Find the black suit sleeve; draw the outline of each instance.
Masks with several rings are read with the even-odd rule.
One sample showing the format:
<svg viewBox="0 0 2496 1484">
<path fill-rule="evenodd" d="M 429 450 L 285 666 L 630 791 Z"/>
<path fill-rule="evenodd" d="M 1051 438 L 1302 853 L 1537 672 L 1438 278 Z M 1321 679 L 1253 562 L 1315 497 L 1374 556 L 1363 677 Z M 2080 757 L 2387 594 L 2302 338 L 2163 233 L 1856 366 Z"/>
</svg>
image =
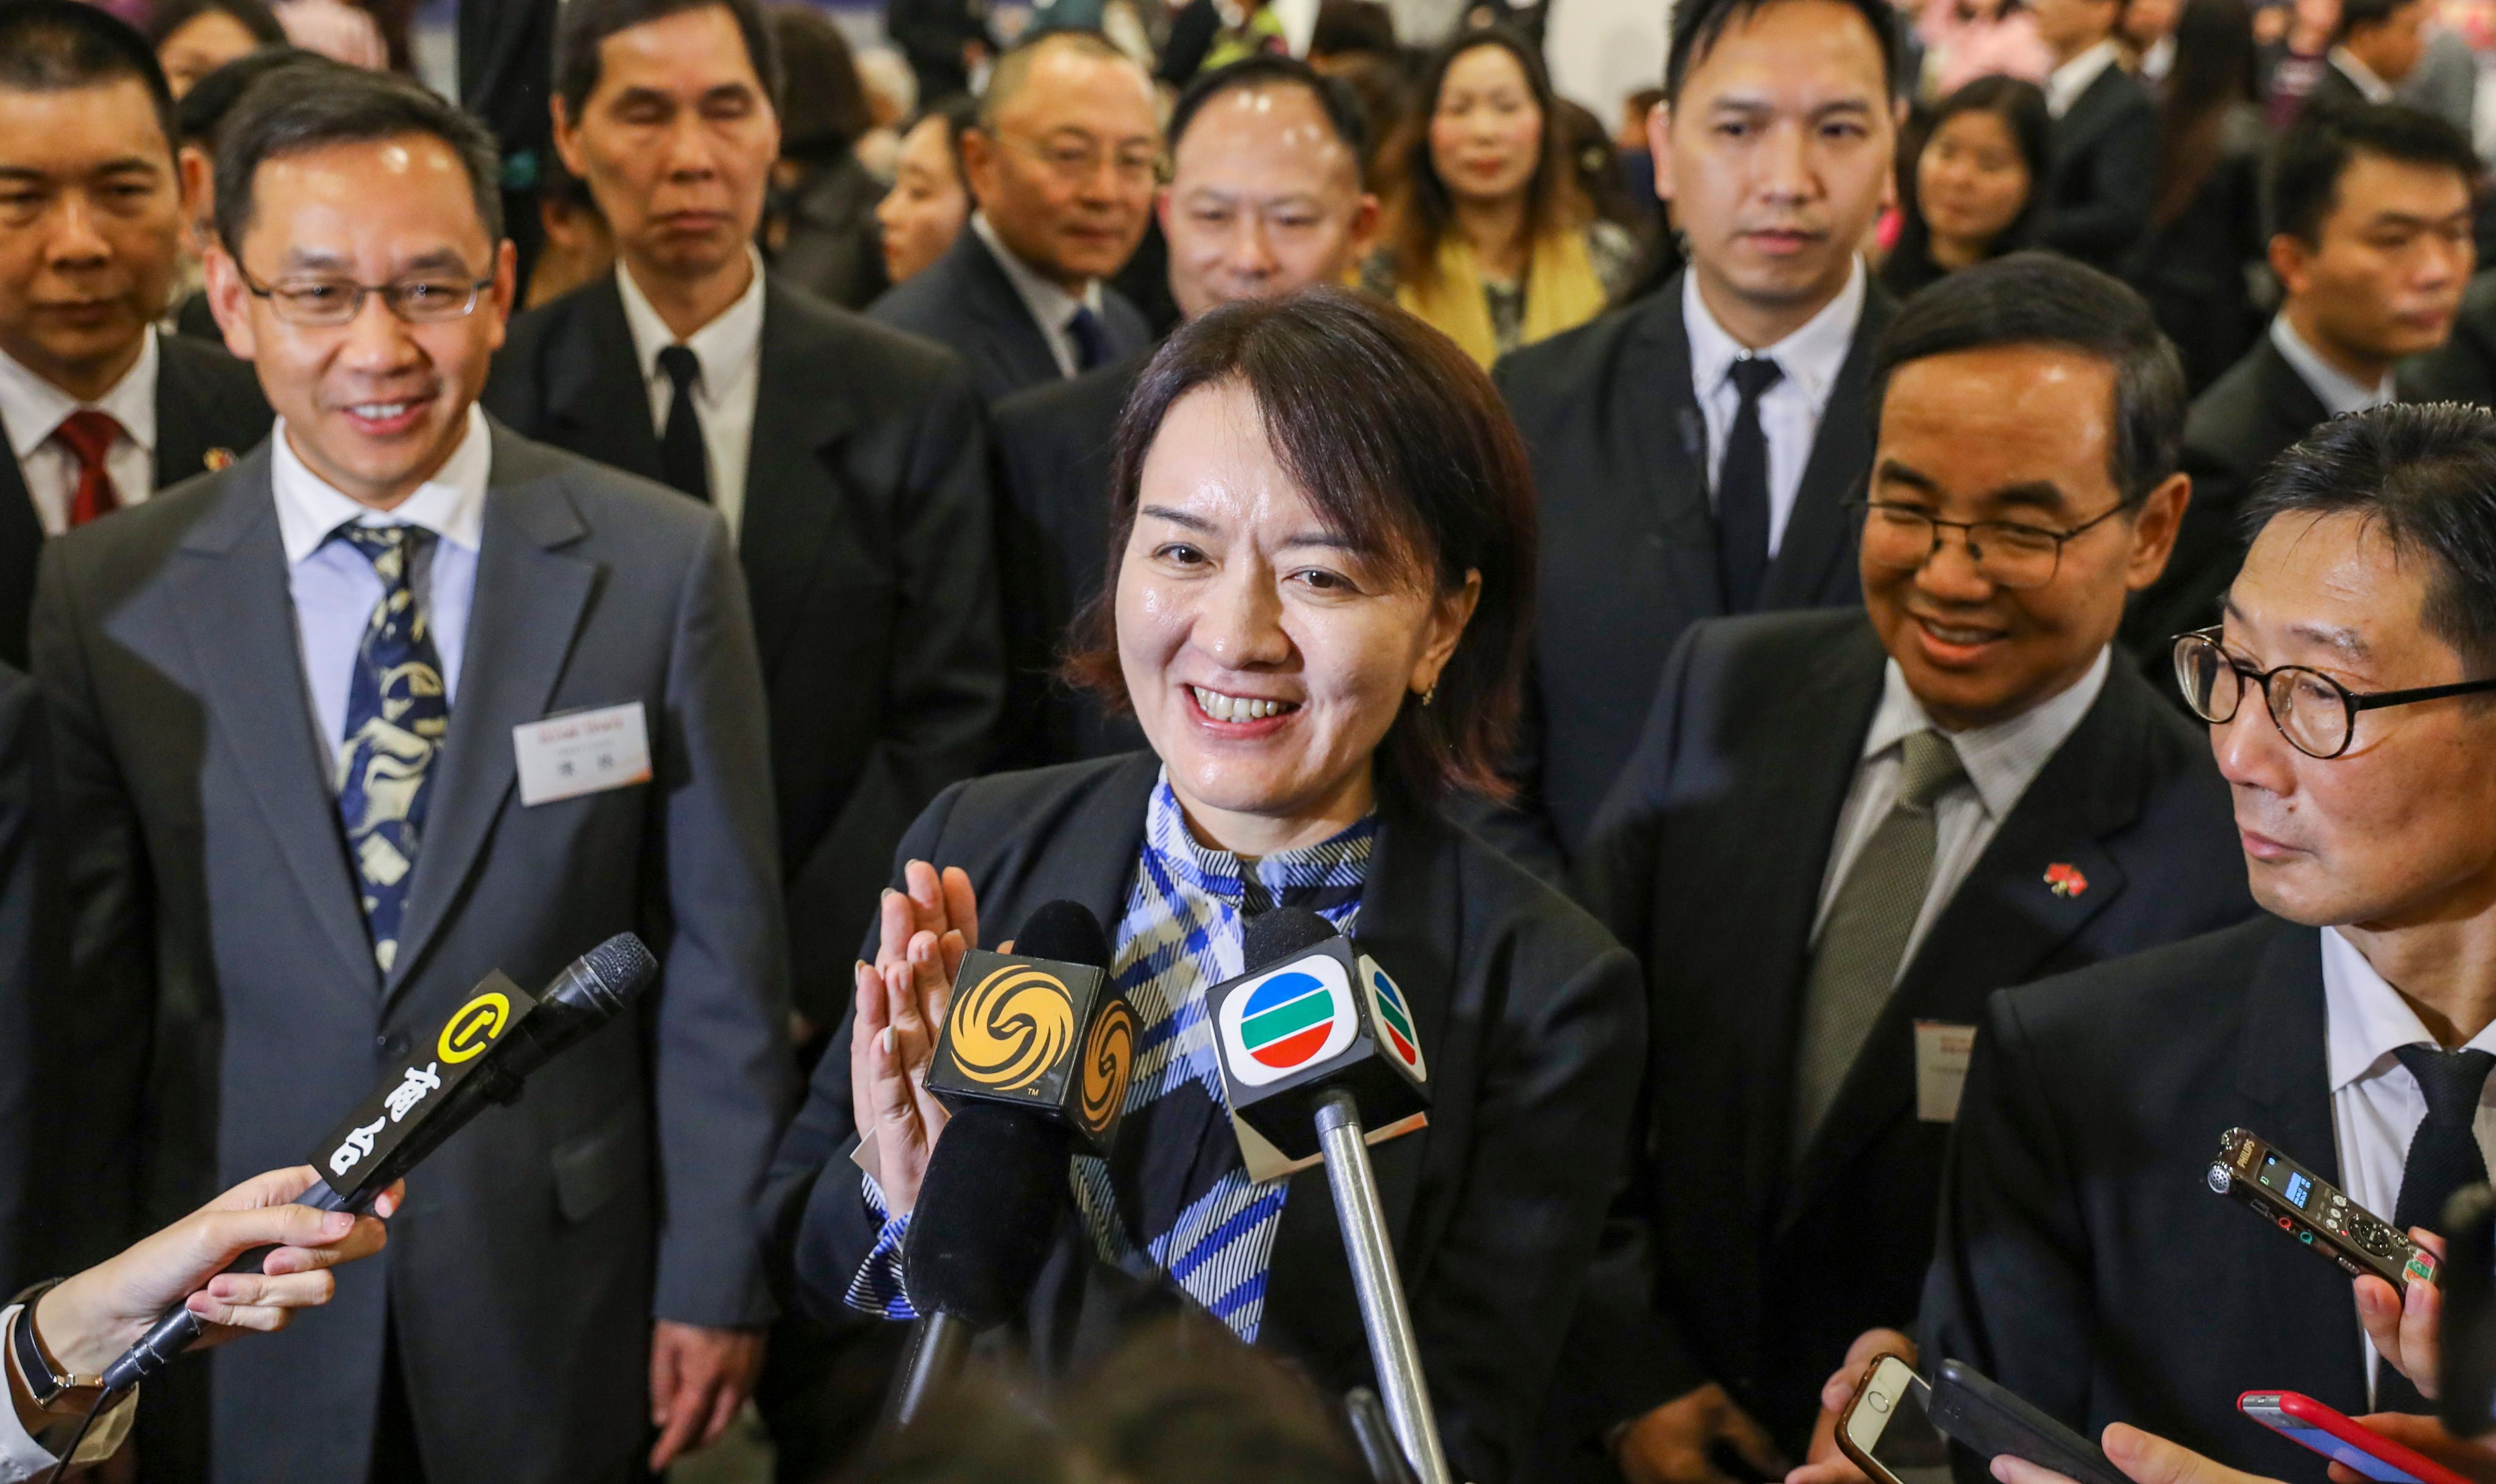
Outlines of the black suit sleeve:
<svg viewBox="0 0 2496 1484">
<path fill-rule="evenodd" d="M 845 940 L 846 926 L 870 911 L 887 879 L 887 865 L 915 817 L 942 788 L 978 771 L 1002 710 L 1006 681 L 983 410 L 965 374 L 951 368 L 929 395 L 891 517 L 889 551 L 898 568 L 903 602 L 883 679 L 885 727 L 844 806 L 790 882 L 787 905 L 799 941 L 797 1004 L 834 1007 L 847 1003 L 848 968 L 837 952 L 814 947 L 825 932 Z"/>
<path fill-rule="evenodd" d="M 1960 1359 L 2054 1417 L 2070 1422 L 2086 1417 L 2095 1321 L 2087 1241 L 2069 1148 L 2013 992 L 1996 992 L 1977 1040 L 1945 1164 L 1934 1260 L 1927 1276 L 1920 1317 L 1922 1352 L 1932 1364 L 1944 1356 Z M 1981 1477 L 1981 1466 L 1960 1457 L 1962 1478 Z"/>
<path fill-rule="evenodd" d="M 2042 235 L 2044 245 L 2095 263 L 2112 264 L 2145 233 L 2157 179 L 2158 119 L 2144 98 L 2123 108 L 2084 157 L 2085 182 L 2074 193 L 2084 204 L 2049 212 Z"/>
<path fill-rule="evenodd" d="M 0 665 L 0 1283 L 21 1285 L 38 1276 L 23 1259 L 21 1223 L 28 1211 L 29 1121 L 33 1112 L 33 992 L 52 970 L 39 950 L 58 916 L 38 895 L 41 884 L 41 789 L 44 786 L 42 717 L 31 679 L 21 672 Z"/>
</svg>

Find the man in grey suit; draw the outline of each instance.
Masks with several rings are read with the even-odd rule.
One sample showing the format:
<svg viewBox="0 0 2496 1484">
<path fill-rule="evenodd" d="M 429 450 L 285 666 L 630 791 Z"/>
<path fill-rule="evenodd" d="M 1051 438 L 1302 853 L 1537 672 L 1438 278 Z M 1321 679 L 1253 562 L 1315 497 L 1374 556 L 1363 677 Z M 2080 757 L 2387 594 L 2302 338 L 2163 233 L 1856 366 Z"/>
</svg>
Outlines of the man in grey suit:
<svg viewBox="0 0 2496 1484">
<path fill-rule="evenodd" d="M 623 1480 L 716 1435 L 744 1400 L 771 1308 L 747 1219 L 787 1097 L 786 977 L 762 686 L 736 558 L 718 515 L 661 488 L 514 436 L 474 407 L 514 295 L 514 250 L 501 236 L 494 148 L 481 127 L 411 83 L 350 72 L 253 97 L 223 138 L 210 290 L 233 350 L 256 363 L 279 434 L 234 467 L 47 546 L 37 594 L 37 673 L 51 720 L 76 928 L 73 967 L 41 1005 L 44 1065 L 65 1072 L 40 1094 L 38 1156 L 56 1178 L 35 1197 L 95 1255 L 249 1172 L 297 1161 L 418 1034 L 441 1024 L 493 969 L 532 986 L 614 931 L 639 931 L 662 956 L 664 979 L 634 1012 L 545 1068 L 517 1104 L 486 1114 L 430 1159 L 383 1257 L 342 1278 L 334 1304 L 282 1338 L 214 1360 L 208 1458 L 215 1479 Z"/>
</svg>

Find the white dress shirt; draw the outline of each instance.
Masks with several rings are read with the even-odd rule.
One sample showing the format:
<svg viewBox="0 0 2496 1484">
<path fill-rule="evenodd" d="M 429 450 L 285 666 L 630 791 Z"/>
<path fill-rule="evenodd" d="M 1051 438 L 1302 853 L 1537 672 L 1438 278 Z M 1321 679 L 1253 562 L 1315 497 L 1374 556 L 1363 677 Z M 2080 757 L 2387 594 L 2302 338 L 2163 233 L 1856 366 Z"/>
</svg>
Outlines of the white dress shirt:
<svg viewBox="0 0 2496 1484">
<path fill-rule="evenodd" d="M 2077 682 L 2015 718 L 1948 735 L 1966 774 L 1939 795 L 1934 804 L 1936 839 L 1932 875 L 1924 900 L 1900 960 L 1902 975 L 1931 927 L 2035 778 L 2077 727 L 2102 691 L 2110 669 L 2110 650 L 2103 650 Z M 1887 664 L 1883 698 L 1866 734 L 1856 776 L 1843 810 L 1825 874 L 1813 930 L 1816 942 L 1847 871 L 1896 802 L 1904 738 L 1935 727 L 1893 659 Z"/>
<path fill-rule="evenodd" d="M 0 1484 L 18 1484 L 45 1479 L 56 1464 L 57 1458 L 27 1433 L 13 1405 L 0 1405 Z M 135 1403 L 143 1387 L 135 1387 L 114 1402 L 109 1410 L 99 1416 L 76 1453 L 76 1462 L 84 1465 L 102 1461 L 116 1452 L 130 1434 L 137 1411 Z M 12 1305 L 0 1314 L 0 1342 L 14 1341 L 14 1327 L 23 1316 L 23 1306 Z M 9 1372 L 16 1373 L 13 1344 L 7 1348 Z"/>
<path fill-rule="evenodd" d="M 1696 274 L 1684 274 L 1683 316 L 1690 353 L 1694 393 L 1704 420 L 1711 505 L 1727 443 L 1741 401 L 1730 372 L 1736 360 L 1756 356 L 1776 360 L 1783 377 L 1759 397 L 1758 415 L 1767 452 L 1770 557 L 1779 550 L 1836 379 L 1850 352 L 1866 294 L 1866 272 L 1858 257 L 1841 293 L 1807 323 L 1774 345 L 1753 352 L 1725 330 L 1703 303 Z"/>
<path fill-rule="evenodd" d="M 2275 316 L 2268 330 L 2272 343 L 2331 415 L 2342 415 L 2388 404 L 2396 399 L 2395 379 L 2387 372 L 2377 386 L 2367 387 L 2330 364 L 2300 336 L 2284 314 Z"/>
<path fill-rule="evenodd" d="M 2343 46 L 2334 46 L 2327 54 L 2327 62 L 2356 87 L 2367 102 L 2378 105 L 2393 101 L 2395 90 Z"/>
<path fill-rule="evenodd" d="M 2060 119 L 2108 67 L 2116 65 L 2119 60 L 2117 43 L 2107 38 L 2049 72 L 2044 88 L 2049 116 Z"/>
<path fill-rule="evenodd" d="M 2427 1115 L 2426 1100 L 2414 1075 L 2394 1058 L 2395 1049 L 2413 1044 L 2439 1045 L 2413 1009 L 2339 930 L 2321 928 L 2322 970 L 2326 1003 L 2326 1062 L 2342 1189 L 2356 1204 L 2388 1222 L 2397 1211 L 2409 1145 Z M 2496 1111 L 2483 1092 L 2474 1127 L 2482 1155 L 2496 1163 Z M 2371 1406 L 2380 1359 L 2372 1345 L 2363 1343 Z M 2496 1052 L 2496 1025 L 2489 1026 L 2467 1043 L 2468 1048 Z"/>
<path fill-rule="evenodd" d="M 1104 316 L 1104 295 L 1099 282 L 1088 283 L 1079 298 L 1035 271 L 1007 247 L 982 212 L 973 212 L 969 224 L 1011 281 L 1036 325 L 1040 327 L 1064 377 L 1072 378 L 1081 371 L 1080 348 L 1069 327 L 1078 310 L 1089 308 L 1098 319 Z"/>
<path fill-rule="evenodd" d="M 414 525 L 436 535 L 429 560 L 418 563 L 411 578 L 440 661 L 447 701 L 455 703 L 482 541 L 484 507 L 490 471 L 490 437 L 483 412 L 471 406 L 466 434 L 443 469 L 393 510 L 379 512 L 353 500 L 312 472 L 294 451 L 282 418 L 274 430 L 271 480 L 296 620 L 304 675 L 325 749 L 332 755 L 345 736 L 345 721 L 358 655 L 368 620 L 386 591 L 369 559 L 352 544 L 328 540 L 341 525 Z"/>
<path fill-rule="evenodd" d="M 694 353 L 702 371 L 694 391 L 695 407 L 704 442 L 711 503 L 721 511 L 733 538 L 739 532 L 760 386 L 760 348 L 764 303 L 764 269 L 759 254 L 749 247 L 754 272 L 747 292 L 719 315 L 680 342 L 638 286 L 627 266 L 619 261 L 615 271 L 627 322 L 649 397 L 654 432 L 663 437 L 674 396 L 673 384 L 658 363 L 661 351 L 679 342 Z"/>
<path fill-rule="evenodd" d="M 119 382 L 94 402 L 79 401 L 0 351 L 0 416 L 38 517 L 47 534 L 56 536 L 68 530 L 80 466 L 75 452 L 51 435 L 69 416 L 83 410 L 98 410 L 112 416 L 123 430 L 107 454 L 107 467 L 122 506 L 143 503 L 153 490 L 156 428 L 156 392 L 160 352 L 154 331 L 144 336 L 140 355 Z"/>
</svg>

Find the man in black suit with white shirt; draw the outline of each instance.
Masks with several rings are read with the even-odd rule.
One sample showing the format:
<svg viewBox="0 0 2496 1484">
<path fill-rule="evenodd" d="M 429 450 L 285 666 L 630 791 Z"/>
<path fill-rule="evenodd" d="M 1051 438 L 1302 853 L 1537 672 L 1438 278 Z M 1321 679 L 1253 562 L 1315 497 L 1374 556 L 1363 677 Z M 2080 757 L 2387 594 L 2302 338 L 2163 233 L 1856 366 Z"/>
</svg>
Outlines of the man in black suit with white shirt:
<svg viewBox="0 0 2496 1484">
<path fill-rule="evenodd" d="M 1884 0 L 1691 0 L 1675 8 L 1664 104 L 1648 123 L 1658 185 L 1689 238 L 1690 266 L 1648 299 L 1504 357 L 1494 372 L 1532 457 L 1543 515 L 1539 630 L 1517 769 L 1523 807 L 1486 824 L 1511 854 L 1552 872 L 1582 846 L 1596 811 L 1636 742 L 1668 655 L 1691 623 L 1726 614 L 1856 603 L 1859 598 L 1846 501 L 1857 493 L 1869 458 L 1868 353 L 1893 307 L 1856 257 L 1891 178 L 1894 17 Z M 1755 134 L 1797 137 L 1774 170 L 1757 168 Z"/>
<path fill-rule="evenodd" d="M 2044 83 L 2053 127 L 2049 170 L 2041 189 L 2044 213 L 2040 243 L 2106 271 L 2116 272 L 2147 229 L 2157 177 L 2158 115 L 2147 89 L 2121 65 L 2117 33 L 2124 10 L 2123 0 L 2034 0 L 2028 9 L 2055 65 Z"/>
<path fill-rule="evenodd" d="M 95 7 L 47 2 L 0 9 L 0 422 L 9 446 L 0 460 L 0 663 L 23 666 L 39 552 L 46 540 L 230 460 L 263 440 L 271 417 L 249 369 L 222 350 L 154 329 L 173 281 L 183 213 L 171 96 L 152 51 L 138 33 Z"/>
<path fill-rule="evenodd" d="M 1709 1443 L 1723 1439 L 1762 1469 L 1804 1451 L 1824 1377 L 1860 1329 L 1915 1311 L 1957 1071 L 1985 998 L 1999 987 L 2202 933 L 2250 913 L 2227 822 L 2227 795 L 2195 732 L 2110 647 L 2127 594 L 2157 575 L 2188 496 L 2175 465 L 2183 373 L 2143 301 L 2116 281 L 2054 256 L 2030 252 L 1956 273 L 1907 303 L 1874 353 L 1882 422 L 1859 557 L 1867 614 L 1800 613 L 1708 621 L 1688 632 L 1668 667 L 1648 727 L 1577 864 L 1580 895 L 1646 965 L 1655 1033 L 1629 1172 L 1555 1391 L 1551 1430 L 1582 1468 L 1607 1436 L 1631 1481 L 1713 1479 Z"/>
</svg>

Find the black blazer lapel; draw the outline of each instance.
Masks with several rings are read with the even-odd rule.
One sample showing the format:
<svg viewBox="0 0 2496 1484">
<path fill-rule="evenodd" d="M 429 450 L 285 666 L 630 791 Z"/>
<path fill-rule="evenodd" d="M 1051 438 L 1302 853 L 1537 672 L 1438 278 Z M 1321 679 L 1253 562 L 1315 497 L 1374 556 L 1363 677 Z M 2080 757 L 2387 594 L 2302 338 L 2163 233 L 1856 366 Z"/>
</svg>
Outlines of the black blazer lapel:
<svg viewBox="0 0 2496 1484">
<path fill-rule="evenodd" d="M 234 393 L 201 371 L 193 357 L 199 353 L 161 332 L 156 389 L 157 441 L 152 459 L 154 488 L 163 489 L 209 470 L 208 460 L 213 450 L 224 464 L 262 441 L 259 433 L 244 436 L 252 427 L 266 428 L 265 408 L 236 407 Z"/>
<path fill-rule="evenodd" d="M 822 552 L 842 508 L 831 492 L 842 477 L 832 450 L 851 429 L 855 402 L 838 381 L 837 358 L 813 355 L 800 308 L 780 283 L 767 281 L 760 353 L 760 380 L 739 537 L 739 561 L 745 572 L 764 674 L 777 674 L 782 650 L 817 574 Z"/>
<path fill-rule="evenodd" d="M 958 234 L 952 255 L 960 266 L 966 308 L 988 326 L 999 354 L 1011 368 L 1017 385 L 1045 384 L 1064 377 L 1045 335 L 1004 268 L 977 232 L 967 228 Z"/>
<path fill-rule="evenodd" d="M 188 632 L 206 707 L 237 755 L 231 761 L 247 785 L 314 920 L 340 957 L 343 975 L 334 980 L 341 992 L 370 1000 L 382 983 L 359 903 L 328 772 L 329 762 L 309 703 L 285 555 L 270 482 L 270 453 L 265 445 L 234 468 L 213 510 L 195 524 L 181 541 L 182 562 L 170 572 L 172 602 L 197 619 Z"/>
<path fill-rule="evenodd" d="M 516 776 L 512 728 L 540 719 L 560 676 L 599 574 L 597 566 L 564 554 L 561 548 L 587 531 L 553 464 L 528 444 L 489 421 L 494 448 L 478 571 L 463 652 L 491 662 L 464 665 L 429 809 L 427 827 L 411 884 L 399 950 L 388 979 L 391 993 L 408 981 L 479 862 Z"/>
<path fill-rule="evenodd" d="M 2097 700 L 2029 787 L 1926 935 L 1800 1167 L 1780 1223 L 1806 1213 L 1816 1192 L 1894 1120 L 1916 1115 L 1913 1057 L 1896 1054 L 1918 1019 L 1975 1024 L 1990 992 L 2031 980 L 2072 938 L 2121 895 L 2127 881 L 2118 864 L 2100 843 L 2137 819 L 2147 781 L 2141 769 L 2156 700 L 2130 667 L 2115 662 Z M 2077 874 L 2078 889 L 2056 890 L 2047 872 L 2066 865 Z"/>
<path fill-rule="evenodd" d="M 560 427 L 548 430 L 547 441 L 566 447 L 596 450 L 596 458 L 609 465 L 664 483 L 664 472 L 637 353 L 616 283 L 609 275 L 574 296 L 575 334 L 550 336 L 546 367 L 546 413 Z"/>
<path fill-rule="evenodd" d="M 1855 332 L 1823 415 L 1777 556 L 1766 575 L 1759 604 L 1763 610 L 1817 606 L 1855 590 L 1853 525 L 1844 503 L 1860 495 L 1874 448 L 1873 411 L 1869 405 L 1869 362 L 1873 346 L 1894 313 L 1894 305 L 1879 283 L 1867 273 L 1865 296 Z"/>
<path fill-rule="evenodd" d="M 1640 318 L 1622 350 L 1619 373 L 1610 378 L 1610 416 L 1613 426 L 1628 430 L 1636 454 L 1627 473 L 1640 483 L 1660 529 L 1704 530 L 1709 552 L 1715 550 L 1716 527 L 1708 491 L 1706 427 L 1694 392 L 1688 334 L 1682 316 L 1683 278 L 1677 274 L 1636 312 Z M 1714 561 L 1694 564 L 1687 576 L 1705 590 L 1689 593 L 1684 605 L 1694 613 L 1721 613 L 1724 607 Z"/>
<path fill-rule="evenodd" d="M 2262 394 L 2258 414 L 2267 424 L 2266 444 L 2274 444 L 2283 448 L 2298 441 L 2331 415 L 2319 396 L 2266 333 L 2260 344 Z M 2258 468 L 2244 471 L 2248 482 L 2262 471 Z"/>
</svg>

